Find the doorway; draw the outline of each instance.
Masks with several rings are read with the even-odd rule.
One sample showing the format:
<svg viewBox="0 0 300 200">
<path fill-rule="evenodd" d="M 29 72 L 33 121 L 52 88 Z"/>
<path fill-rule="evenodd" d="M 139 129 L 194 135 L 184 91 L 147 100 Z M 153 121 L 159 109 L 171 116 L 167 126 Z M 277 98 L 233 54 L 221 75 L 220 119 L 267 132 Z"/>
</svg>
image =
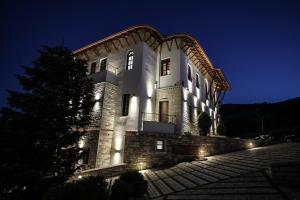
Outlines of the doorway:
<svg viewBox="0 0 300 200">
<path fill-rule="evenodd" d="M 159 122 L 168 123 L 169 107 L 169 102 L 167 101 L 160 101 L 159 104 Z"/>
</svg>

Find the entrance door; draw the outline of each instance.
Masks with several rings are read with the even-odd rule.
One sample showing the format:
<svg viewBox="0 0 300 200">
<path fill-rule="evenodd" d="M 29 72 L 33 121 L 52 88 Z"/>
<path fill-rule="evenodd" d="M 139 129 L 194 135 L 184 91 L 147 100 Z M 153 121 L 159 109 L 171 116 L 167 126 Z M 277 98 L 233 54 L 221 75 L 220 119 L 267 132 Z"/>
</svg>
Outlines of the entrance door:
<svg viewBox="0 0 300 200">
<path fill-rule="evenodd" d="M 168 101 L 160 101 L 159 104 L 159 122 L 161 122 L 168 123 L 168 119 L 169 103 Z"/>
</svg>

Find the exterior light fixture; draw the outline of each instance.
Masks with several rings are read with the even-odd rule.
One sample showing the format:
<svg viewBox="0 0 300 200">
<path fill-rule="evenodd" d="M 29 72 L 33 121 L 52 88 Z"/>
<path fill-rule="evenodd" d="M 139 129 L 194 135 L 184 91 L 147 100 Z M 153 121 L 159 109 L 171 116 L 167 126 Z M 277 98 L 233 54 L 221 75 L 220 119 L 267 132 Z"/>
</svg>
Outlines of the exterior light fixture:
<svg viewBox="0 0 300 200">
<path fill-rule="evenodd" d="M 203 161 L 207 160 L 205 157 L 205 150 L 201 148 L 200 148 L 198 152 L 198 159 L 199 161 Z"/>
<path fill-rule="evenodd" d="M 76 178 L 81 179 L 82 179 L 82 175 L 80 175 Z"/>
<path fill-rule="evenodd" d="M 100 99 L 100 94 L 98 93 L 96 93 L 95 98 L 96 101 L 99 101 Z"/>
<path fill-rule="evenodd" d="M 84 141 L 82 140 L 81 139 L 78 143 L 79 148 L 81 148 L 81 150 L 84 146 Z"/>
<path fill-rule="evenodd" d="M 249 142 L 249 147 L 252 148 L 253 147 L 253 143 L 251 142 Z"/>
<path fill-rule="evenodd" d="M 155 81 L 154 86 L 155 89 L 157 89 L 157 81 Z"/>
<path fill-rule="evenodd" d="M 139 170 L 143 170 L 145 166 L 145 163 L 143 162 L 139 162 L 138 164 L 138 168 Z"/>
</svg>

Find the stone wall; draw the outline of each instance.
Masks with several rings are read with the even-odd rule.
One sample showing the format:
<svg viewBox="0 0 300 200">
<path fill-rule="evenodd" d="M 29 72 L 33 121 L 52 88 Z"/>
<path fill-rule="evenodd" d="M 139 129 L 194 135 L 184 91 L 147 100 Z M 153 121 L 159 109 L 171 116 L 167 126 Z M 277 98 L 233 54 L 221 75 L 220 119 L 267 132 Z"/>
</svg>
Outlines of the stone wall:
<svg viewBox="0 0 300 200">
<path fill-rule="evenodd" d="M 100 128 L 98 140 L 98 145 L 97 149 L 96 162 L 95 166 L 96 168 L 105 166 L 110 165 L 111 157 L 111 153 L 113 138 L 115 123 L 117 115 L 119 110 L 118 110 L 120 106 L 120 92 L 119 87 L 107 82 L 104 82 L 105 86 L 103 94 L 103 104 L 102 115 L 100 121 Z"/>
<path fill-rule="evenodd" d="M 135 169 L 148 168 L 166 165 L 167 164 L 173 164 L 185 156 L 188 157 L 192 155 L 183 155 L 175 154 L 174 151 L 175 146 L 183 145 L 184 146 L 192 146 L 197 147 L 203 151 L 203 156 L 206 156 L 218 154 L 235 151 L 242 149 L 250 148 L 249 144 L 252 142 L 252 146 L 251 147 L 255 146 L 254 142 L 249 140 L 235 139 L 223 137 L 195 136 L 174 136 L 158 134 L 141 134 L 133 132 L 127 132 L 125 140 L 124 162 L 128 164 L 128 169 Z M 156 141 L 164 139 L 165 147 L 165 151 L 161 152 L 156 150 Z"/>
</svg>

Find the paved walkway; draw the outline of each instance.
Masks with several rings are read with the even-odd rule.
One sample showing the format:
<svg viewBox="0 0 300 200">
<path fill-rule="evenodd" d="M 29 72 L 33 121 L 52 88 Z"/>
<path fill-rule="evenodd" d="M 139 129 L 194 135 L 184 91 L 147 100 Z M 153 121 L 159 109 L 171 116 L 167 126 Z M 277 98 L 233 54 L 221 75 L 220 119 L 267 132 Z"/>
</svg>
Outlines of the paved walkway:
<svg viewBox="0 0 300 200">
<path fill-rule="evenodd" d="M 287 161 L 300 160 L 300 143 L 289 143 L 257 148 L 209 157 L 207 161 L 197 161 L 181 163 L 175 166 L 166 169 L 158 170 L 153 169 L 140 171 L 144 174 L 146 180 L 148 180 L 148 190 L 150 198 L 155 199 L 257 199 L 285 199 L 283 194 L 269 181 L 262 171 L 268 167 L 270 163 L 280 161 Z"/>
</svg>

